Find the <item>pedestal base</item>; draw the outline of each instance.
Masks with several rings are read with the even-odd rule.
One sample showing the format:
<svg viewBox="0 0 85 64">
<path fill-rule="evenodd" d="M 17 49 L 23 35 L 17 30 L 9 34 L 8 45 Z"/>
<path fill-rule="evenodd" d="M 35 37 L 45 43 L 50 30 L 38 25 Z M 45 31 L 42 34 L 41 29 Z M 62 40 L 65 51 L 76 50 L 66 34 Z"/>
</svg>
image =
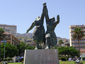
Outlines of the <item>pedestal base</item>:
<svg viewBox="0 0 85 64">
<path fill-rule="evenodd" d="M 58 54 L 58 50 L 56 49 L 41 49 L 37 50 L 25 50 L 24 59 L 24 64 L 59 64 Z"/>
</svg>

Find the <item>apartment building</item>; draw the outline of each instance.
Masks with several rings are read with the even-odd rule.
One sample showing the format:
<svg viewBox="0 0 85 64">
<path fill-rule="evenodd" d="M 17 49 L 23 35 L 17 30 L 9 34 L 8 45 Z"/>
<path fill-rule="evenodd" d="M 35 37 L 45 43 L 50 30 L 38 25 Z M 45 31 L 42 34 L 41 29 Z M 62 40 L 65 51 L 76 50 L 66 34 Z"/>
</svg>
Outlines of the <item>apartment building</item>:
<svg viewBox="0 0 85 64">
<path fill-rule="evenodd" d="M 14 25 L 12 25 L 0 24 L 0 28 L 3 28 L 5 31 L 6 32 L 10 33 L 15 36 L 16 32 L 16 26 Z"/>
<path fill-rule="evenodd" d="M 74 29 L 78 27 L 81 28 L 84 33 L 85 34 L 85 29 L 85 25 L 72 25 L 69 27 L 70 37 L 70 46 L 73 46 L 77 49 L 79 49 L 79 46 L 77 38 L 76 40 L 72 38 Z M 80 45 L 80 49 L 84 49 L 85 49 L 85 36 L 84 34 L 84 37 L 80 39 L 82 40 L 79 41 Z"/>
<path fill-rule="evenodd" d="M 11 45 L 17 46 L 20 42 L 17 38 L 10 33 L 5 32 L 4 34 L 6 35 L 4 40 L 6 40 L 6 43 L 13 44 Z"/>
</svg>

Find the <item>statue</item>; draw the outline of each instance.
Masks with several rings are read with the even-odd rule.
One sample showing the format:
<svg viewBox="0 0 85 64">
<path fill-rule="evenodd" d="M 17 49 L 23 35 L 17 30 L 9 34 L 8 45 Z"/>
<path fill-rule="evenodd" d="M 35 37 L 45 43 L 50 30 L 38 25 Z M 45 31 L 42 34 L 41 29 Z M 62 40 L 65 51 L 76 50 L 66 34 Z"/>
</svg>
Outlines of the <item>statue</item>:
<svg viewBox="0 0 85 64">
<path fill-rule="evenodd" d="M 41 17 L 37 17 L 37 18 L 32 24 L 29 28 L 26 33 L 27 33 L 35 26 L 36 26 L 33 33 L 33 40 L 36 44 L 36 46 L 37 44 L 36 49 L 39 49 L 39 44 L 40 44 L 44 43 L 44 45 L 46 41 L 46 45 L 47 45 L 45 49 L 50 49 L 50 45 L 55 46 L 57 42 L 57 38 L 55 34 L 54 30 L 56 26 L 59 22 L 60 20 L 59 19 L 59 15 L 57 15 L 57 20 L 56 22 L 54 17 L 49 19 L 48 11 L 46 5 L 46 3 L 43 3 L 43 11 Z M 45 34 L 45 32 L 43 24 L 44 16 L 46 19 L 47 30 Z"/>
<path fill-rule="evenodd" d="M 36 19 L 29 28 L 26 33 L 27 33 L 35 26 L 36 26 L 33 33 L 33 40 L 36 44 L 37 45 L 35 49 L 40 49 L 39 44 L 45 43 L 45 30 L 43 24 L 44 17 L 44 13 L 42 13 L 41 17 L 37 17 Z"/>
<path fill-rule="evenodd" d="M 57 42 L 57 38 L 55 33 L 54 30 L 56 26 L 59 22 L 60 20 L 59 19 L 59 15 L 57 15 L 57 20 L 56 22 L 54 17 L 49 19 L 48 12 L 46 5 L 46 3 L 44 3 L 44 13 L 46 20 L 47 30 L 45 36 L 47 47 L 44 49 L 50 49 L 50 45 L 55 46 Z"/>
</svg>

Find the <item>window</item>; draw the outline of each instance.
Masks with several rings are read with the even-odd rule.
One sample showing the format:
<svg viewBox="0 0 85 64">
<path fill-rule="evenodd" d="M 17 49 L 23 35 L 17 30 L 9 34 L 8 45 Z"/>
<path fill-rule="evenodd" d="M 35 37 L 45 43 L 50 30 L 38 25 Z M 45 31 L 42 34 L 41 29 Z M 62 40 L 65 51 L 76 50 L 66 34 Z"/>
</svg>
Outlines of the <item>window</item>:
<svg viewBox="0 0 85 64">
<path fill-rule="evenodd" d="M 75 43 L 72 43 L 72 46 L 75 46 Z"/>
<path fill-rule="evenodd" d="M 83 47 L 80 47 L 80 49 L 83 49 Z"/>
<path fill-rule="evenodd" d="M 75 41 L 76 42 L 78 42 L 77 38 Z"/>
<path fill-rule="evenodd" d="M 85 42 L 83 45 L 85 46 Z"/>
<path fill-rule="evenodd" d="M 72 31 L 71 33 L 73 33 Z"/>
<path fill-rule="evenodd" d="M 80 46 L 83 46 L 83 43 L 80 43 Z"/>
<path fill-rule="evenodd" d="M 71 40 L 74 41 L 74 39 Z"/>
<path fill-rule="evenodd" d="M 77 49 L 79 49 L 79 47 L 74 47 Z"/>
<path fill-rule="evenodd" d="M 73 36 L 70 37 L 73 38 Z"/>
<path fill-rule="evenodd" d="M 78 46 L 78 43 L 76 43 L 76 46 Z"/>
<path fill-rule="evenodd" d="M 85 40 L 81 39 L 81 43 L 82 42 Z"/>
<path fill-rule="evenodd" d="M 83 29 L 85 29 L 84 27 Z"/>
<path fill-rule="evenodd" d="M 29 42 L 31 42 L 31 40 L 26 41 Z"/>
<path fill-rule="evenodd" d="M 72 28 L 70 29 L 74 30 L 74 28 Z"/>
<path fill-rule="evenodd" d="M 10 35 L 8 35 L 6 36 L 10 37 Z"/>
</svg>

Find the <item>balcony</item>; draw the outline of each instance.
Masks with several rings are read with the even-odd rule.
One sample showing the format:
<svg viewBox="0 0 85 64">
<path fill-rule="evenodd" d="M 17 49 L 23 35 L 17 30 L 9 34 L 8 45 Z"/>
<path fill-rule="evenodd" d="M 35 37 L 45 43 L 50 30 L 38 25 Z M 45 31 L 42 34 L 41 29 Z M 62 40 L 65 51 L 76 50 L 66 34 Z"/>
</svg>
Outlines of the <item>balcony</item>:
<svg viewBox="0 0 85 64">
<path fill-rule="evenodd" d="M 4 38 L 7 40 L 11 40 L 11 38 L 9 37 Z"/>
</svg>

